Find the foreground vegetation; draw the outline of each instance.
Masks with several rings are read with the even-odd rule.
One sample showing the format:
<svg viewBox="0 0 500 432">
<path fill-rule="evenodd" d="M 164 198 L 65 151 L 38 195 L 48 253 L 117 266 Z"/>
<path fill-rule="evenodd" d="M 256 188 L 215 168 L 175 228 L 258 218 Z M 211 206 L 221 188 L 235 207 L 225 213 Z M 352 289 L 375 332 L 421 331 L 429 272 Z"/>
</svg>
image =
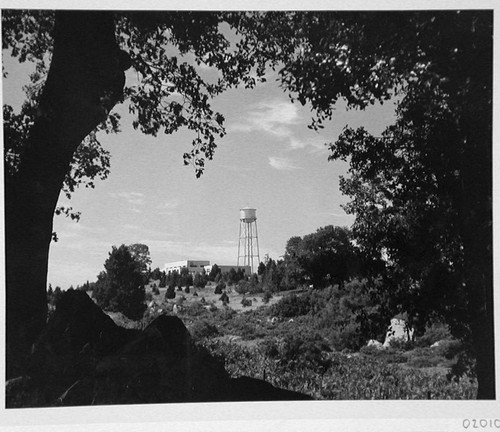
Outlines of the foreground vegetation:
<svg viewBox="0 0 500 432">
<path fill-rule="evenodd" d="M 438 316 L 420 322 L 404 313 L 398 315 L 413 328 L 415 337 L 411 341 L 396 340 L 382 347 L 390 320 L 394 317 L 394 308 L 379 302 L 380 296 L 373 294 L 383 290 L 384 282 L 380 279 L 352 277 L 334 284 L 332 279 L 316 278 L 315 283 L 309 286 L 298 276 L 300 267 L 289 265 L 282 267 L 271 260 L 259 267 L 259 273 L 247 277 L 234 271 L 223 275 L 214 265 L 211 272 L 192 277 L 187 270 L 168 275 L 158 270 L 147 273 L 141 270 L 137 259 L 123 246 L 113 249 L 97 282 L 78 288 L 89 291 L 97 304 L 108 312 L 118 325 L 142 330 L 161 314 L 176 314 L 185 323 L 195 341 L 220 360 L 233 378 L 245 376 L 261 379 L 281 388 L 306 394 L 316 399 L 471 399 L 477 396 L 477 382 L 473 377 L 474 363 L 462 342 L 452 336 L 449 326 Z M 130 273 L 136 275 L 136 283 L 130 284 Z M 139 292 L 130 288 L 140 286 L 140 296 L 134 295 Z M 150 282 L 145 286 L 140 284 L 141 280 Z M 330 230 L 336 238 L 339 232 Z M 288 246 L 298 242 L 290 240 Z M 281 275 L 280 268 L 287 270 Z"/>
<path fill-rule="evenodd" d="M 276 386 L 287 389 L 302 392 L 320 400 L 398 399 L 474 399 L 476 390 L 476 384 L 468 378 L 461 378 L 457 380 L 450 380 L 441 372 L 403 366 L 389 362 L 385 359 L 367 355 L 334 353 L 326 354 L 298 343 L 294 347 L 286 344 L 280 349 L 273 351 L 275 345 L 266 341 L 254 347 L 243 347 L 235 343 L 227 343 L 212 339 L 205 342 L 205 346 L 214 354 L 225 359 L 226 370 L 234 377 L 244 375 L 264 379 Z"/>
<path fill-rule="evenodd" d="M 345 305 L 346 299 L 338 301 L 336 288 L 318 291 L 293 292 L 274 297 L 271 306 L 263 294 L 256 294 L 249 297 L 239 296 L 251 300 L 252 309 L 241 308 L 237 311 L 231 308 L 239 297 L 232 296 L 229 305 L 211 296 L 215 286 L 208 286 L 195 292 L 181 293 L 174 300 L 165 301 L 162 292 L 153 298 L 143 320 L 133 322 L 118 314 L 113 314 L 114 319 L 130 327 L 143 328 L 160 313 L 175 313 L 184 321 L 195 341 L 206 348 L 216 357 L 221 360 L 232 377 L 248 376 L 265 380 L 278 387 L 307 394 L 319 400 L 398 399 L 474 399 L 477 391 L 476 379 L 456 372 L 463 367 L 461 360 L 463 346 L 451 337 L 446 326 L 439 324 L 431 326 L 413 342 L 396 342 L 384 349 L 363 345 L 354 336 L 360 332 L 353 321 L 347 323 L 339 310 L 334 311 L 332 301 Z M 327 312 L 330 317 L 332 312 L 336 313 L 336 320 L 345 322 L 343 326 L 324 319 Z"/>
</svg>

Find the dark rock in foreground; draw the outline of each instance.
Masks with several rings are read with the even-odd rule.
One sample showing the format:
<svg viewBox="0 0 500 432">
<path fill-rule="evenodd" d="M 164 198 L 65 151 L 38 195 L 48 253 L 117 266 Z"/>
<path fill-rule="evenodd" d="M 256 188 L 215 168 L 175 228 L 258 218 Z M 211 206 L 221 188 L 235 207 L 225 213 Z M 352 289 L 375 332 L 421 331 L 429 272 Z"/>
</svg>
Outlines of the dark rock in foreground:
<svg viewBox="0 0 500 432">
<path fill-rule="evenodd" d="M 70 290 L 63 295 L 56 310 L 34 348 L 26 376 L 8 380 L 6 386 L 6 407 L 161 403 L 176 402 L 216 402 L 245 401 L 298 400 L 313 399 L 306 395 L 277 388 L 264 381 L 247 377 L 231 379 L 221 363 L 209 354 L 207 350 L 194 344 L 188 331 L 179 318 L 165 315 L 159 317 L 142 331 L 125 329 L 116 325 L 84 292 Z"/>
</svg>

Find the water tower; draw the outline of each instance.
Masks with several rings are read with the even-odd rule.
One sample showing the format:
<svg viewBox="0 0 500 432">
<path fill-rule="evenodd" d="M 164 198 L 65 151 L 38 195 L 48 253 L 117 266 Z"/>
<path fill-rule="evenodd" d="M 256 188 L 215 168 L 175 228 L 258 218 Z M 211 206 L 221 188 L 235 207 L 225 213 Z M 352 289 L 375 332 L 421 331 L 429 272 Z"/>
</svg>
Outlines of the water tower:
<svg viewBox="0 0 500 432">
<path fill-rule="evenodd" d="M 238 261 L 237 265 L 249 266 L 253 274 L 254 268 L 256 269 L 260 262 L 259 253 L 258 238 L 256 216 L 256 209 L 246 207 L 241 209 L 240 210 L 240 227 L 239 234 L 238 257 Z M 240 263 L 240 259 L 242 259 L 241 265 Z"/>
</svg>

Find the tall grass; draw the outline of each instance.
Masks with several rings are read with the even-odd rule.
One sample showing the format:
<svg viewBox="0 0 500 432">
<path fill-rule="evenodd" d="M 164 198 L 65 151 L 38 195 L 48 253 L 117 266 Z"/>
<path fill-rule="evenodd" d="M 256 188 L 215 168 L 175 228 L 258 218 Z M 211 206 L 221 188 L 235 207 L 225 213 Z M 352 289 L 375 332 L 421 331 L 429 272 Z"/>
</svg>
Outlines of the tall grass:
<svg viewBox="0 0 500 432">
<path fill-rule="evenodd" d="M 465 377 L 455 380 L 448 380 L 444 374 L 387 364 L 382 361 L 361 355 L 348 355 L 337 353 L 327 353 L 322 361 L 323 367 L 318 367 L 316 360 L 302 356 L 283 358 L 283 350 L 279 348 L 275 355 L 268 355 L 269 347 L 266 343 L 253 347 L 245 347 L 217 340 L 208 340 L 203 343 L 212 354 L 224 360 L 227 371 L 234 377 L 245 375 L 266 380 L 275 386 L 305 393 L 319 400 L 414 399 L 474 399 L 478 385 L 475 381 Z"/>
</svg>

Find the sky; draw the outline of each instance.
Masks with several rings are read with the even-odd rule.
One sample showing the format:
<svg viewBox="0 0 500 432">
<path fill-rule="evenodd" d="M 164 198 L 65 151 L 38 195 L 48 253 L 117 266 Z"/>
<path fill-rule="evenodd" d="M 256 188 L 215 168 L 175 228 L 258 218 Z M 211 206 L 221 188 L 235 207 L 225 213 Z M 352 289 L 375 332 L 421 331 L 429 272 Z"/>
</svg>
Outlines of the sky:
<svg viewBox="0 0 500 432">
<path fill-rule="evenodd" d="M 248 206 L 256 209 L 260 259 L 267 255 L 275 260 L 284 254 L 287 240 L 293 236 L 303 236 L 327 225 L 350 226 L 354 219 L 340 207 L 349 200 L 339 192 L 339 176 L 347 174 L 347 164 L 339 161 L 328 162 L 329 151 L 325 143 L 334 141 L 345 126 L 364 127 L 373 134 L 379 134 L 394 118 L 394 103 L 377 104 L 363 111 L 355 110 L 348 111 L 342 101 L 337 105 L 333 118 L 320 133 L 308 129 L 312 114 L 308 106 L 292 103 L 279 86 L 274 75 L 269 75 L 266 82 L 251 90 L 242 88 L 228 91 L 213 101 L 213 107 L 225 116 L 226 135 L 217 141 L 218 146 L 213 161 L 207 161 L 204 174 L 197 180 L 193 166 L 183 164 L 182 154 L 190 149 L 193 133 L 181 131 L 171 135 L 147 136 L 132 128 L 132 120 L 125 103 L 114 108 L 122 115 L 121 132 L 116 135 L 101 135 L 99 139 L 105 149 L 111 153 L 111 173 L 106 180 L 96 182 L 95 189 L 77 189 L 70 202 L 61 196 L 59 204 L 68 204 L 81 213 L 81 220 L 77 223 L 63 216 L 55 216 L 54 228 L 59 240 L 50 246 L 48 282 L 63 289 L 96 280 L 113 246 L 143 243 L 149 247 L 153 268 L 163 268 L 167 262 L 189 259 L 209 260 L 211 264 L 236 265 L 238 257 L 239 209 Z M 19 65 L 4 54 L 4 65 L 9 74 L 3 83 L 3 102 L 18 107 L 23 99 L 22 84 L 27 81 L 28 65 Z M 127 83 L 133 85 L 134 75 L 128 72 Z"/>
</svg>

